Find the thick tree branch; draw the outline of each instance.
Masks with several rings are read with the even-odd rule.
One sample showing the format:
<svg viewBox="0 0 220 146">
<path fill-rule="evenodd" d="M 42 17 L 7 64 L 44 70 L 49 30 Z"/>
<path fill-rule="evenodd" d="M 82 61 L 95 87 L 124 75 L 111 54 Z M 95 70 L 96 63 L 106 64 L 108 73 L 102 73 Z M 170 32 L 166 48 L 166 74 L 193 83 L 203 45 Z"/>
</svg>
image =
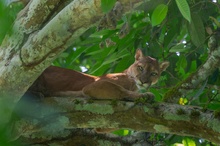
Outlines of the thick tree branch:
<svg viewBox="0 0 220 146">
<path fill-rule="evenodd" d="M 95 146 L 112 145 L 116 145 L 127 146 L 136 145 L 153 146 L 146 140 L 150 137 L 147 133 L 139 132 L 135 132 L 131 135 L 127 136 L 118 136 L 110 133 L 104 134 L 102 134 L 96 133 L 94 129 L 85 129 L 78 128 L 74 129 L 65 129 L 64 132 L 69 134 L 65 136 L 61 138 L 62 137 L 53 138 L 46 140 L 39 141 L 36 137 L 36 139 L 28 139 L 23 137 L 19 138 L 19 141 L 22 141 L 23 146 L 24 145 L 36 145 L 40 146 L 51 145 L 57 144 L 67 146 L 75 146 L 82 145 Z M 19 142 L 15 141 L 16 142 L 12 142 L 12 144 L 18 144 Z"/>
<path fill-rule="evenodd" d="M 31 35 L 40 28 L 45 21 L 47 19 L 58 3 L 59 1 L 53 0 L 55 1 L 46 0 L 48 1 L 33 1 L 26 6 L 19 14 L 16 20 L 12 29 L 13 29 L 13 33 L 11 35 L 7 35 L 4 40 L 1 46 L 0 47 L 0 73 L 1 71 L 0 86 L 1 90 L 0 93 L 1 97 L 3 97 L 9 93 L 14 97 L 15 94 L 18 97 L 22 95 L 25 91 L 31 82 L 30 75 L 26 76 L 24 72 L 26 72 L 27 74 L 26 68 L 23 67 L 20 58 L 20 51 L 24 44 Z M 36 74 L 35 76 L 32 71 L 31 71 L 27 73 L 30 74 L 34 75 L 33 78 L 32 80 L 38 76 Z M 14 98 L 12 101 L 16 102 L 19 98 Z M 31 48 L 34 49 L 38 49 L 36 48 Z"/>
<path fill-rule="evenodd" d="M 52 97 L 50 98 L 46 98 L 39 102 L 33 101 L 24 104 L 20 104 L 16 110 L 18 115 L 21 115 L 21 119 L 17 120 L 14 125 L 14 131 L 13 131 L 15 138 L 23 138 L 30 141 L 35 141 L 35 139 L 42 141 L 47 141 L 48 139 L 55 138 L 58 136 L 68 136 L 68 133 L 64 133 L 66 129 L 79 128 L 127 128 L 129 129 L 145 131 L 157 133 L 167 133 L 185 136 L 191 136 L 203 138 L 216 143 L 220 143 L 220 121 L 218 117 L 215 117 L 213 111 L 204 111 L 200 108 L 191 106 L 184 106 L 173 104 L 161 103 L 157 103 L 153 105 L 147 104 L 137 104 L 130 102 L 119 101 L 115 103 L 108 101 L 96 101 L 88 104 L 86 100 L 70 98 L 62 98 Z"/>
</svg>

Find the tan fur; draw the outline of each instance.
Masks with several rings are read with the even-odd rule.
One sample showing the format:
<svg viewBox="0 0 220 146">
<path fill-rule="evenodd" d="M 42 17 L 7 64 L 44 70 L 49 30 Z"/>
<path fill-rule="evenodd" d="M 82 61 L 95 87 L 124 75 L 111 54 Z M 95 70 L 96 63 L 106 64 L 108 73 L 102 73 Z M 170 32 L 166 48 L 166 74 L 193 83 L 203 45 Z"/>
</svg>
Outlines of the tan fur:
<svg viewBox="0 0 220 146">
<path fill-rule="evenodd" d="M 160 63 L 155 59 L 148 56 L 144 56 L 141 50 L 137 49 L 135 56 L 135 61 L 128 69 L 121 73 L 117 73 L 109 74 L 99 77 L 86 74 L 82 73 L 76 71 L 52 66 L 46 69 L 42 74 L 36 81 L 30 89 L 37 92 L 42 92 L 46 96 L 68 96 L 91 97 L 97 99 L 124 99 L 133 100 L 136 98 L 147 96 L 153 96 L 152 93 L 146 92 L 148 93 L 138 93 L 138 89 L 149 89 L 150 85 L 155 84 L 158 80 L 160 76 L 161 72 L 162 72 L 169 66 L 169 62 L 164 62 Z"/>
</svg>

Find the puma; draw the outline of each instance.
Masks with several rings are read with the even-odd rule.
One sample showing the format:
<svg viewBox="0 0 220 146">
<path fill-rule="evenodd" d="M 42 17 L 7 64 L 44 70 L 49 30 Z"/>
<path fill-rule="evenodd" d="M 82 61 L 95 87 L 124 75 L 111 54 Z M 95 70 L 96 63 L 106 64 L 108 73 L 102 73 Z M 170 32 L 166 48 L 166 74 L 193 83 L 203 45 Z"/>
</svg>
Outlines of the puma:
<svg viewBox="0 0 220 146">
<path fill-rule="evenodd" d="M 169 66 L 169 62 L 165 61 L 165 62 L 160 63 L 155 59 L 148 56 L 144 56 L 141 50 L 137 48 L 135 56 L 135 62 L 127 69 L 124 72 L 118 73 L 107 74 L 102 76 L 94 76 L 82 73 L 72 70 L 62 68 L 53 66 L 48 67 L 40 76 L 30 88 L 29 91 L 40 92 L 45 96 L 69 96 L 88 97 L 98 99 L 122 99 L 133 100 L 137 98 L 144 97 L 151 97 L 154 95 L 150 92 L 142 93 L 138 93 L 138 89 L 148 89 L 149 87 L 157 82 L 162 72 Z"/>
</svg>

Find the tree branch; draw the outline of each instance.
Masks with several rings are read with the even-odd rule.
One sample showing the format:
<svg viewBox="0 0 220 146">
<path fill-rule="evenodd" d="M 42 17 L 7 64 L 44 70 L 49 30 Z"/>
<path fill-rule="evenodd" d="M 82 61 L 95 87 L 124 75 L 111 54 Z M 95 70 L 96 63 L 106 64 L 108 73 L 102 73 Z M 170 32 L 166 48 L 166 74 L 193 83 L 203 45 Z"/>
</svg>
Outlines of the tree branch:
<svg viewBox="0 0 220 146">
<path fill-rule="evenodd" d="M 30 36 L 31 37 L 41 27 L 46 20 L 56 7 L 59 1 L 57 0 L 51 1 L 47 0 L 45 1 L 32 1 L 19 13 L 17 18 L 12 28 L 13 32 L 12 34 L 6 36 L 0 48 L 0 70 L 1 74 L 0 81 L 0 86 L 1 90 L 0 92 L 1 98 L 6 96 L 9 97 L 14 97 L 11 102 L 18 102 L 19 98 L 26 90 L 30 84 L 32 80 L 37 78 L 38 75 L 34 75 L 31 69 L 28 73 L 26 68 L 23 65 L 20 56 L 20 51 L 23 46 Z M 34 76 L 31 79 L 30 74 Z M 38 48 L 30 48 L 36 50 Z M 25 76 L 25 72 L 27 73 Z M 51 8 L 49 7 L 54 6 Z M 15 94 L 17 97 L 16 99 Z"/>
<path fill-rule="evenodd" d="M 21 138 L 20 137 L 18 141 L 22 141 L 22 144 L 25 145 L 36 145 L 41 146 L 56 144 L 68 146 L 76 145 L 87 145 L 94 146 L 113 145 L 117 145 L 128 146 L 136 144 L 137 145 L 152 146 L 147 140 L 148 136 L 149 138 L 148 134 L 139 132 L 135 132 L 131 135 L 127 136 L 118 136 L 110 133 L 106 134 L 100 134 L 96 133 L 93 129 L 81 129 L 77 128 L 75 129 L 68 129 L 64 130 L 64 132 L 69 134 L 65 136 L 61 138 L 62 137 L 53 138 L 41 141 L 36 138 L 36 139 Z M 12 144 L 17 144 L 20 142 L 12 142 Z"/>
<path fill-rule="evenodd" d="M 175 104 L 161 103 L 155 103 L 154 105 L 146 104 L 136 104 L 132 102 L 118 101 L 119 102 L 103 101 L 93 101 L 93 103 L 88 103 L 88 101 L 83 99 L 65 98 L 60 98 L 56 97 L 46 98 L 37 102 L 34 98 L 31 102 L 28 96 L 28 101 L 23 99 L 19 104 L 16 110 L 16 115 L 20 115 L 21 119 L 17 119 L 14 125 L 14 138 L 23 138 L 29 141 L 34 141 L 37 139 L 41 141 L 46 141 L 55 138 L 59 136 L 64 137 L 70 135 L 64 131 L 67 129 L 80 128 L 126 128 L 140 131 L 144 131 L 156 133 L 167 133 L 185 136 L 191 136 L 203 138 L 216 143 L 220 143 L 220 122 L 219 117 L 215 116 L 212 111 L 203 111 L 201 108 L 193 106 L 183 106 Z"/>
</svg>

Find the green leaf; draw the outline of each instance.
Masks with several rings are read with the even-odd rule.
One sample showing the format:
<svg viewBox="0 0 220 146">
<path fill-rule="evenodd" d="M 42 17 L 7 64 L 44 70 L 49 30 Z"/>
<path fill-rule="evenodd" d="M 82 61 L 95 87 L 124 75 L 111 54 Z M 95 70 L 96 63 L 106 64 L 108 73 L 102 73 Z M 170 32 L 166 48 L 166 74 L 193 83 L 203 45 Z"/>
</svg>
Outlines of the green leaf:
<svg viewBox="0 0 220 146">
<path fill-rule="evenodd" d="M 150 92 L 151 92 L 155 95 L 155 99 L 153 100 L 158 101 L 162 101 L 162 97 L 160 93 L 157 89 L 151 88 L 150 87 Z"/>
<path fill-rule="evenodd" d="M 188 31 L 190 35 L 192 42 L 196 47 L 198 47 L 202 44 L 204 43 L 205 39 L 205 30 L 201 17 L 197 14 L 193 13 L 192 16 L 192 21 L 189 25 L 188 23 Z"/>
<path fill-rule="evenodd" d="M 184 44 L 179 44 L 174 46 L 168 51 L 171 52 L 187 52 L 188 50 L 185 46 L 184 48 Z"/>
<path fill-rule="evenodd" d="M 218 102 L 213 102 L 209 104 L 208 103 L 208 108 L 211 110 L 220 110 L 220 103 Z"/>
<path fill-rule="evenodd" d="M 107 13 L 112 9 L 115 4 L 116 0 L 101 0 L 101 8 L 104 13 Z"/>
<path fill-rule="evenodd" d="M 125 54 L 121 56 L 117 56 L 113 54 L 113 55 L 106 59 L 103 63 L 103 65 L 110 64 L 116 61 L 121 58 L 128 56 L 130 54 Z"/>
<path fill-rule="evenodd" d="M 184 77 L 186 73 L 185 74 L 185 69 L 187 66 L 187 61 L 185 56 L 183 55 L 181 55 L 180 54 L 179 59 L 176 64 L 176 68 L 175 69 L 181 77 Z"/>
<path fill-rule="evenodd" d="M 190 67 L 189 72 L 191 72 L 191 73 L 196 71 L 197 65 L 197 64 L 196 60 L 195 60 L 191 62 L 191 66 Z"/>
<path fill-rule="evenodd" d="M 178 7 L 180 11 L 184 18 L 190 22 L 191 22 L 191 15 L 189 6 L 186 0 L 175 0 Z"/>
<path fill-rule="evenodd" d="M 100 38 L 102 36 L 108 35 L 108 36 L 116 32 L 114 31 L 116 30 L 107 30 L 103 29 L 105 30 L 101 30 L 94 33 L 89 36 L 92 38 Z"/>
<path fill-rule="evenodd" d="M 168 6 L 163 4 L 161 4 L 157 6 L 153 12 L 151 19 L 152 23 L 152 26 L 155 26 L 160 24 L 165 18 L 167 14 L 168 8 Z"/>
<path fill-rule="evenodd" d="M 189 138 L 184 138 L 182 142 L 184 145 L 185 146 L 196 146 L 196 145 L 195 141 Z"/>
<path fill-rule="evenodd" d="M 132 57 L 132 60 L 131 57 L 130 53 L 126 52 L 123 54 L 128 54 L 128 55 L 122 58 L 117 64 L 114 71 L 116 72 L 120 72 L 128 68 L 133 62 L 134 61 Z"/>
<path fill-rule="evenodd" d="M 131 131 L 126 129 L 119 129 L 121 130 L 117 130 L 111 133 L 121 136 L 123 136 L 130 135 L 131 133 Z"/>
</svg>

